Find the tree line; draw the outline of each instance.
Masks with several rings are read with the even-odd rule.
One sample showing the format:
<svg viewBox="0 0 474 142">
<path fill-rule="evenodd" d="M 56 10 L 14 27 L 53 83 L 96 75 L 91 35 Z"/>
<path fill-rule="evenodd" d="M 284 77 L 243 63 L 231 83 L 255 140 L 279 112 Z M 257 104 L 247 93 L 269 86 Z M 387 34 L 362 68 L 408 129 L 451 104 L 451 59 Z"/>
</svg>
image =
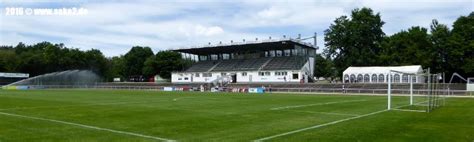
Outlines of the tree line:
<svg viewBox="0 0 474 142">
<path fill-rule="evenodd" d="M 136 46 L 132 47 L 130 51 L 123 55 L 109 58 L 105 57 L 100 50 L 94 49 L 83 51 L 76 48 L 68 48 L 62 44 L 53 44 L 49 42 L 42 42 L 32 45 L 27 45 L 20 43 L 15 46 L 0 46 L 0 72 L 15 72 L 28 73 L 33 76 L 60 71 L 78 69 L 91 70 L 104 78 L 104 81 L 111 81 L 115 78 L 121 78 L 127 80 L 132 79 L 144 79 L 138 81 L 145 81 L 155 75 L 159 75 L 166 79 L 171 78 L 171 72 L 181 70 L 193 62 L 192 61 L 183 59 L 179 53 L 170 51 L 160 51 L 154 54 L 150 47 L 146 47 Z"/>
<path fill-rule="evenodd" d="M 429 28 L 414 26 L 406 30 L 401 31 L 389 36 L 384 33 L 382 29 L 385 22 L 381 20 L 381 13 L 375 13 L 369 8 L 362 8 L 360 9 L 354 9 L 349 16 L 343 16 L 336 18 L 330 26 L 324 33 L 324 38 L 326 47 L 322 53 L 316 57 L 316 66 L 315 75 L 318 77 L 331 77 L 335 78 L 340 77 L 343 71 L 350 66 L 387 66 L 410 65 L 422 65 L 423 68 L 430 68 L 432 73 L 445 73 L 447 77 L 456 72 L 466 77 L 474 77 L 474 11 L 466 16 L 460 16 L 453 24 L 451 28 L 444 24 L 439 23 L 436 19 L 432 20 Z"/>
</svg>

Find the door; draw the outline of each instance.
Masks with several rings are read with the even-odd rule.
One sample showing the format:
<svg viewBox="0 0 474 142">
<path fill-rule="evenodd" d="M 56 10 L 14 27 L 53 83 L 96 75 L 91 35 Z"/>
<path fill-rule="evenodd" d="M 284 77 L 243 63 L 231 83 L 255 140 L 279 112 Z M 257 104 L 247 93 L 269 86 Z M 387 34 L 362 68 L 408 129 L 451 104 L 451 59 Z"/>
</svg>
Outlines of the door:
<svg viewBox="0 0 474 142">
<path fill-rule="evenodd" d="M 237 79 L 236 74 L 233 74 L 232 77 L 232 83 L 236 83 L 237 81 Z"/>
</svg>

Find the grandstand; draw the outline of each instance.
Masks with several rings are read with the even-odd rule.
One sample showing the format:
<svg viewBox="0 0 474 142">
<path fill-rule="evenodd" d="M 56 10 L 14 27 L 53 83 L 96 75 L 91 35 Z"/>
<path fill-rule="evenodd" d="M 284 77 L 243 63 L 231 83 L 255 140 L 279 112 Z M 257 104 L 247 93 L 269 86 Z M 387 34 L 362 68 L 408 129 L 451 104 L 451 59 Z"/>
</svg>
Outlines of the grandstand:
<svg viewBox="0 0 474 142">
<path fill-rule="evenodd" d="M 282 83 L 286 82 L 291 83 L 306 83 L 313 78 L 314 64 L 314 58 L 317 48 L 311 44 L 305 43 L 300 38 L 296 39 L 269 40 L 252 42 L 234 43 L 226 45 L 222 44 L 197 48 L 178 49 L 173 51 L 181 53 L 186 57 L 190 57 L 198 61 L 190 67 L 182 71 L 172 73 L 172 83 L 210 83 L 219 80 L 225 79 L 233 83 Z"/>
</svg>

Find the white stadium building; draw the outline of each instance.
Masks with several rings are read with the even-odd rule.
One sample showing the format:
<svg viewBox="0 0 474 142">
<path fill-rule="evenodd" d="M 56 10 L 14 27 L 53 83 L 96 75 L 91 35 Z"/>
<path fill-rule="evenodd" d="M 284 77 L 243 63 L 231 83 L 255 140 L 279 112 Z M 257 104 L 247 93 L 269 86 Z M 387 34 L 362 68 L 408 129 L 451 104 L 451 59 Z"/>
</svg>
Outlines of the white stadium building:
<svg viewBox="0 0 474 142">
<path fill-rule="evenodd" d="M 391 70 L 401 72 L 413 74 L 419 74 L 423 73 L 423 69 L 421 65 L 412 65 L 408 66 L 382 66 L 360 67 L 350 67 L 346 69 L 343 73 L 343 79 L 345 83 L 387 83 L 388 79 L 388 75 Z M 404 74 L 392 72 L 392 83 L 409 83 L 410 76 L 408 74 Z M 413 77 L 413 83 L 424 83 L 424 78 L 420 76 L 415 76 L 417 77 Z"/>
<path fill-rule="evenodd" d="M 309 79 L 313 78 L 314 64 L 314 57 L 316 53 L 316 48 L 311 44 L 305 43 L 297 39 L 269 40 L 264 41 L 246 42 L 241 43 L 221 44 L 213 46 L 207 46 L 198 48 L 178 49 L 173 51 L 181 53 L 186 58 L 191 58 L 198 61 L 184 71 L 177 72 L 173 72 L 171 79 L 172 83 L 205 83 L 220 82 L 224 81 L 232 83 L 268 83 L 297 82 L 307 83 Z"/>
</svg>

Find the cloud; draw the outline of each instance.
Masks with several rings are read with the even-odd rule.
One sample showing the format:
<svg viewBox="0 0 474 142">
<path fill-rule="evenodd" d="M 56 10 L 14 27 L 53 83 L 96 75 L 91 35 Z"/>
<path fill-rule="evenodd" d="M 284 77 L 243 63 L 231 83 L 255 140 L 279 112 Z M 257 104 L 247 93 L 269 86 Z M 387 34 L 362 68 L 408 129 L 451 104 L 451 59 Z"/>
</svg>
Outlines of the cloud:
<svg viewBox="0 0 474 142">
<path fill-rule="evenodd" d="M 342 15 L 349 15 L 352 8 L 369 7 L 376 12 L 380 12 L 383 19 L 386 23 L 383 28 L 388 35 L 415 25 L 428 27 L 432 19 L 437 19 L 442 23 L 450 25 L 459 15 L 466 15 L 472 12 L 473 1 L 467 0 L 460 0 L 448 1 L 436 0 L 432 1 L 422 0 L 411 1 L 407 0 L 384 0 L 380 1 L 362 0 L 341 0 L 329 1 L 297 0 L 293 1 L 285 0 L 268 0 L 254 1 L 250 0 L 232 1 L 199 0 L 195 1 L 184 0 L 172 1 L 151 1 L 143 0 L 131 2 L 121 1 L 78 1 L 70 2 L 57 1 L 36 2 L 32 1 L 22 2 L 9 1 L 2 3 L 0 7 L 3 11 L 5 7 L 14 6 L 52 8 L 65 7 L 83 7 L 88 9 L 89 14 L 84 16 L 5 16 L 2 12 L 0 27 L 0 44 L 15 45 L 19 42 L 31 44 L 43 41 L 49 41 L 57 43 L 63 43 L 67 46 L 71 46 L 85 50 L 93 48 L 101 50 L 107 56 L 114 56 L 126 53 L 131 47 L 136 45 L 152 47 L 153 51 L 205 45 L 209 42 L 214 43 L 247 40 L 258 38 L 279 37 L 285 35 L 295 37 L 299 32 L 305 36 L 311 36 L 315 32 L 319 33 L 318 44 L 322 48 L 324 44 L 322 36 L 324 30 L 328 28 L 334 19 Z"/>
</svg>

